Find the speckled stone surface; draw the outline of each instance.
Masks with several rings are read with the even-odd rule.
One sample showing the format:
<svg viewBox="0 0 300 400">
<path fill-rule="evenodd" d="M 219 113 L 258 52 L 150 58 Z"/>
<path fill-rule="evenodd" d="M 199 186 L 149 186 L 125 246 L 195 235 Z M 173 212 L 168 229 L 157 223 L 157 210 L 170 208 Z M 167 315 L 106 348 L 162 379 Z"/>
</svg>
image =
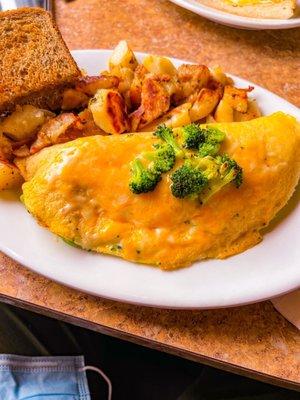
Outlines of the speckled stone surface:
<svg viewBox="0 0 300 400">
<path fill-rule="evenodd" d="M 178 311 L 153 309 L 123 304 L 93 297 L 64 287 L 27 270 L 0 253 L 0 300 L 128 340 L 222 368 L 274 383 L 300 390 L 300 332 L 276 312 L 269 302 L 230 309 L 203 311 Z M 266 87 L 296 104 L 300 105 L 299 87 L 300 45 L 300 31 L 242 31 L 220 26 L 192 14 L 166 1 L 158 0 L 77 0 L 67 3 L 59 0 L 56 7 L 57 21 L 69 48 L 111 48 L 121 39 L 127 39 L 135 50 L 155 52 L 212 65 L 220 64 L 227 71 L 251 80 Z"/>
</svg>

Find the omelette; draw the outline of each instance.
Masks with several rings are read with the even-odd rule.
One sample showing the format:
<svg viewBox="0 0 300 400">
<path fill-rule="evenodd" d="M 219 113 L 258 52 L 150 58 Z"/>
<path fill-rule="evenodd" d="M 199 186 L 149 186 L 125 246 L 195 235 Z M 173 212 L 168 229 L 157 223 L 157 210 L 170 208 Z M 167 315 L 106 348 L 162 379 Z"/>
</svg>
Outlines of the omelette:
<svg viewBox="0 0 300 400">
<path fill-rule="evenodd" d="M 171 171 L 166 173 L 153 191 L 137 195 L 132 192 L 129 187 L 132 160 L 142 152 L 151 150 L 157 139 L 152 133 L 141 133 L 105 136 L 94 136 L 79 138 L 70 142 L 46 148 L 36 154 L 16 162 L 24 177 L 22 201 L 27 209 L 41 224 L 60 237 L 84 249 L 114 255 L 135 262 L 155 265 L 163 269 L 173 269 L 189 265 L 195 261 L 210 258 L 224 258 L 241 252 L 260 242 L 262 238 L 260 232 L 286 203 L 294 191 L 300 176 L 300 129 L 296 119 L 281 112 L 245 122 L 213 124 L 227 135 L 219 152 L 229 154 L 243 169 L 243 184 L 238 188 L 231 184 L 225 186 L 204 204 L 192 198 L 175 198 L 170 191 Z"/>
</svg>

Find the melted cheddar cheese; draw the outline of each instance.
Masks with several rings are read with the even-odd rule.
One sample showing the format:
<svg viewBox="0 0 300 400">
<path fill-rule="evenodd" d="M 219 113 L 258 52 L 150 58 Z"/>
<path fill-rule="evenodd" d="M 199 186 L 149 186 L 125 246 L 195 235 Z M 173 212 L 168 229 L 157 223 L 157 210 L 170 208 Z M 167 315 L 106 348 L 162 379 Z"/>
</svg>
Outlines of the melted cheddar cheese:
<svg viewBox="0 0 300 400">
<path fill-rule="evenodd" d="M 28 210 L 42 224 L 58 235 L 74 242 L 85 249 L 116 255 L 135 262 L 153 264 L 165 269 L 172 269 L 188 265 L 197 260 L 208 258 L 222 258 L 245 250 L 261 240 L 260 229 L 266 225 L 285 204 L 293 192 L 299 178 L 300 169 L 299 160 L 299 127 L 294 118 L 280 113 L 260 118 L 248 122 L 216 124 L 227 135 L 220 152 L 226 152 L 242 166 L 244 173 L 244 184 L 238 189 L 230 183 L 203 205 L 195 200 L 174 198 L 170 190 L 170 175 L 166 174 L 153 192 L 137 195 L 131 192 L 128 185 L 130 177 L 130 162 L 140 153 L 151 148 L 157 140 L 151 133 L 129 134 L 110 136 L 96 136 L 81 138 L 65 144 L 54 146 L 28 158 L 21 168 L 27 181 L 23 186 L 23 201 Z"/>
</svg>

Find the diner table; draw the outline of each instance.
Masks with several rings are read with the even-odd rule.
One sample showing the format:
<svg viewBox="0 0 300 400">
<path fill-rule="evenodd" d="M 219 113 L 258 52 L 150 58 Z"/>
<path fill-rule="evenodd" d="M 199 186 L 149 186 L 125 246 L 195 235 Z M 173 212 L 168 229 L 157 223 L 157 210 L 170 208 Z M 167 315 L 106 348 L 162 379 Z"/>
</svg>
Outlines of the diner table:
<svg viewBox="0 0 300 400">
<path fill-rule="evenodd" d="M 215 367 L 281 386 L 300 391 L 300 332 L 273 308 L 271 301 L 225 309 L 207 310 L 170 310 L 131 305 L 92 296 L 67 287 L 43 277 L 20 265 L 0 252 L 0 300 L 4 302 L 109 335 Z M 249 80 L 270 90 L 300 107 L 300 29 L 280 31 L 260 31 L 240 30 L 216 24 L 175 5 L 167 0 L 79 0 L 70 1 L 57 0 L 55 4 L 55 17 L 64 39 L 70 49 L 101 49 L 112 48 L 122 39 L 126 39 L 134 50 L 170 56 L 211 66 L 221 65 L 225 71 Z"/>
</svg>

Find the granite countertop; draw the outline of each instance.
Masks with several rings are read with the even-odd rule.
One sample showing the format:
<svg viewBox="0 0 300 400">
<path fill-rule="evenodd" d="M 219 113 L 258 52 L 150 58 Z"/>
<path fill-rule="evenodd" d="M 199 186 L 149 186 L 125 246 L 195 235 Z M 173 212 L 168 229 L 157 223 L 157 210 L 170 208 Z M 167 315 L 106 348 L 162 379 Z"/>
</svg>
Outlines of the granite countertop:
<svg viewBox="0 0 300 400">
<path fill-rule="evenodd" d="M 183 311 L 161 310 L 123 304 L 90 296 L 62 286 L 25 269 L 0 253 L 0 300 L 111 335 L 221 368 L 300 390 L 300 332 L 276 312 L 270 302 L 228 309 L 201 311 Z M 300 78 L 299 74 L 300 56 L 300 30 L 276 31 L 243 31 L 217 25 L 163 0 L 77 0 L 70 2 L 58 0 L 56 6 L 56 17 L 63 36 L 70 48 L 112 48 L 121 39 L 126 39 L 135 50 L 167 55 L 210 65 L 222 65 L 226 71 L 250 80 L 267 88 L 295 104 L 300 105 Z"/>
</svg>

